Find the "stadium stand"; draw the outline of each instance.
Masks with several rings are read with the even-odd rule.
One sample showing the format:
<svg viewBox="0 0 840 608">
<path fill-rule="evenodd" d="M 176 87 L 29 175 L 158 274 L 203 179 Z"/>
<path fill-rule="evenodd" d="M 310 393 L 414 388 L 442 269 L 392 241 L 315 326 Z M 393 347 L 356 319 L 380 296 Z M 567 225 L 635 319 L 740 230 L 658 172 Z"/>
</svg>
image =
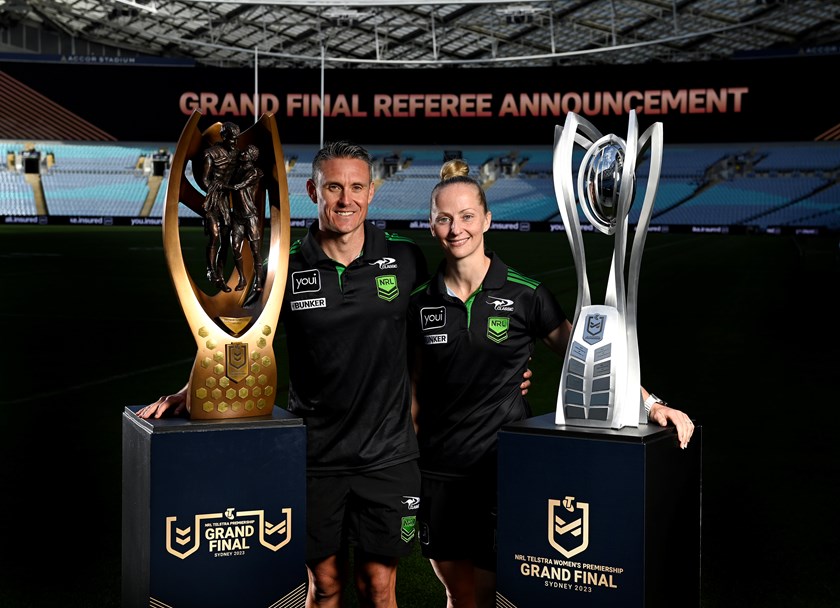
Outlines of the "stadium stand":
<svg viewBox="0 0 840 608">
<path fill-rule="evenodd" d="M 775 227 L 815 227 L 832 231 L 840 228 L 840 142 L 816 142 L 792 146 L 774 144 L 666 145 L 651 226 L 737 226 L 760 231 Z M 174 149 L 175 144 L 133 144 L 0 141 L 7 151 L 7 162 L 0 174 L 0 213 L 8 216 L 42 215 L 42 209 L 51 216 L 162 217 L 169 169 L 156 182 L 151 170 L 152 148 Z M 374 220 L 427 220 L 430 189 L 437 183 L 440 166 L 447 154 L 458 154 L 470 164 L 472 175 L 483 182 L 495 221 L 561 222 L 554 191 L 551 148 L 516 149 L 484 147 L 457 150 L 428 147 L 406 149 L 372 148 L 377 195 L 369 215 Z M 308 220 L 317 217 L 317 210 L 306 194 L 305 185 L 311 174 L 311 160 L 318 146 L 285 145 L 291 218 Z M 649 171 L 649 158 L 642 157 L 637 167 L 637 194 L 630 213 L 630 224 L 637 223 Z M 34 145 L 40 152 L 39 187 L 23 169 L 22 154 Z M 178 216 L 198 221 L 198 215 L 182 205 Z M 583 155 L 577 151 L 573 163 L 578 164 Z M 187 176 L 194 183 L 188 163 Z M 39 196 L 43 197 L 43 208 L 39 208 Z M 580 221 L 588 222 L 581 210 Z"/>
<path fill-rule="evenodd" d="M 26 181 L 23 174 L 16 171 L 4 168 L 0 170 L 0 214 L 17 215 L 36 215 L 37 212 L 33 190 Z"/>
</svg>

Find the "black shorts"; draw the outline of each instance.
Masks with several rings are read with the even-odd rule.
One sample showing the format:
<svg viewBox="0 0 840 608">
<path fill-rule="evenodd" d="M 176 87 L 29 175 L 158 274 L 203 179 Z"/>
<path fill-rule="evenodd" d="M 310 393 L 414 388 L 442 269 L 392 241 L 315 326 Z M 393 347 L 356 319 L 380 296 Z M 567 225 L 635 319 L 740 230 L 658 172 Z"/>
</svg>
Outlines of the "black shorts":
<svg viewBox="0 0 840 608">
<path fill-rule="evenodd" d="M 339 552 L 344 548 L 352 546 L 371 554 L 387 557 L 400 557 L 410 554 L 415 537 L 420 490 L 420 475 L 417 461 L 412 461 L 362 474 L 307 477 L 307 561 L 319 560 Z"/>
<path fill-rule="evenodd" d="M 423 556 L 438 561 L 461 560 L 470 559 L 475 566 L 490 571 L 496 572 L 496 543 L 497 487 L 495 467 L 484 467 L 482 471 L 467 477 L 455 478 L 442 478 L 426 474 L 422 476 L 419 522 L 419 537 Z"/>
</svg>

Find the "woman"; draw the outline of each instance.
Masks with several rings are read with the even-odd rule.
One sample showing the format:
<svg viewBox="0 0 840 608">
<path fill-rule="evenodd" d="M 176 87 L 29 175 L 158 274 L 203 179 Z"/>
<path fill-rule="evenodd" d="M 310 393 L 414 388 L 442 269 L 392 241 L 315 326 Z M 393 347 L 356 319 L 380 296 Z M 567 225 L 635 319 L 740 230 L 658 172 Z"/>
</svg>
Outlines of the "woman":
<svg viewBox="0 0 840 608">
<path fill-rule="evenodd" d="M 421 548 L 446 590 L 448 608 L 479 608 L 495 606 L 496 452 L 498 431 L 505 425 L 532 415 L 519 385 L 537 338 L 562 358 L 573 327 L 548 288 L 510 268 L 492 252 L 485 249 L 484 236 L 492 220 L 481 185 L 469 176 L 469 166 L 458 158 L 442 165 L 440 182 L 431 193 L 430 228 L 444 251 L 444 259 L 433 277 L 413 291 L 408 320 L 417 346 L 413 368 L 414 392 L 412 406 L 420 446 L 422 481 L 419 520 Z M 652 406 L 649 417 L 664 426 L 672 420 L 684 448 L 694 428 L 686 415 L 659 402 Z M 642 396 L 647 400 L 651 395 L 642 388 Z"/>
</svg>

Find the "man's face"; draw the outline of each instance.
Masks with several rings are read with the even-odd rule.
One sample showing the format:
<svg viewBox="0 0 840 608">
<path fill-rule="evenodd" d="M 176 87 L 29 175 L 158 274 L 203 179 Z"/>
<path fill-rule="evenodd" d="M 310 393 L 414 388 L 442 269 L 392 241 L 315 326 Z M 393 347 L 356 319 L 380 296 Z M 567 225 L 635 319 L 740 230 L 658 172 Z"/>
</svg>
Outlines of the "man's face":
<svg viewBox="0 0 840 608">
<path fill-rule="evenodd" d="M 318 206 L 319 225 L 321 230 L 343 234 L 350 234 L 362 228 L 367 215 L 368 208 L 374 194 L 374 187 L 372 183 L 368 164 L 362 160 L 350 158 L 338 158 L 322 162 L 314 180 L 310 179 L 307 183 L 307 191 L 310 197 Z"/>
</svg>

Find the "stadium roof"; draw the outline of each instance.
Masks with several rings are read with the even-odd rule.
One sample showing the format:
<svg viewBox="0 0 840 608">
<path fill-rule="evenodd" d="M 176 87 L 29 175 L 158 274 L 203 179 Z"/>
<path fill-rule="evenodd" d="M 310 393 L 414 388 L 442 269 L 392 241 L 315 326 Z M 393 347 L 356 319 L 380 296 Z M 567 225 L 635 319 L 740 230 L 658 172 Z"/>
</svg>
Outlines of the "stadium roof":
<svg viewBox="0 0 840 608">
<path fill-rule="evenodd" d="M 840 47 L 840 0 L 588 0 L 457 2 L 437 1 L 360 0 L 341 2 L 319 0 L 222 2 L 215 0 L 0 0 L 0 52 L 25 54 L 152 56 L 222 67 L 250 66 L 258 55 L 260 67 L 318 67 L 323 59 L 325 67 L 367 67 L 494 66 L 605 65 L 698 61 L 778 55 L 839 53 Z"/>
</svg>

